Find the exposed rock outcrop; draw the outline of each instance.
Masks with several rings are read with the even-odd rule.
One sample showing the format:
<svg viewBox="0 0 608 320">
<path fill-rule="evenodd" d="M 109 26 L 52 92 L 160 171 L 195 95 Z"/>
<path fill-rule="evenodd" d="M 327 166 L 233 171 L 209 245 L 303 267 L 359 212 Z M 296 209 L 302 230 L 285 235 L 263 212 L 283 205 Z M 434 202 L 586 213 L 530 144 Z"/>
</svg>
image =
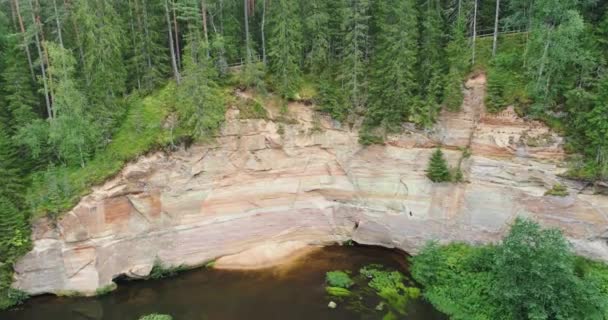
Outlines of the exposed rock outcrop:
<svg viewBox="0 0 608 320">
<path fill-rule="evenodd" d="M 562 229 L 580 254 L 608 261 L 608 197 L 586 193 L 582 184 L 561 179 L 562 139 L 540 124 L 522 120 L 510 109 L 498 115 L 484 114 L 485 79 L 483 75 L 468 81 L 463 110 L 457 113 L 443 112 L 435 130 L 425 132 L 414 128 L 388 138 L 386 146 L 359 146 L 357 131 L 340 128 L 329 119 L 314 115 L 310 106 L 290 104 L 290 112 L 300 123 L 294 124 L 265 120 L 239 120 L 237 109 L 228 110 L 225 127 L 213 145 L 199 145 L 170 154 L 156 153 L 127 166 L 117 177 L 96 188 L 52 227 L 48 221 L 38 220 L 34 227 L 34 249 L 17 263 L 14 286 L 33 294 L 74 290 L 90 294 L 119 276 L 145 277 L 150 271 L 156 258 L 169 265 L 197 266 L 222 256 L 235 254 L 269 243 L 328 244 L 352 239 L 361 243 L 395 247 L 414 253 L 429 239 L 481 243 L 498 240 L 517 216 L 531 217 L 544 225 Z M 425 177 L 426 165 L 434 146 L 444 145 L 449 164 L 456 167 L 460 161 L 467 183 L 434 184 Z M 570 197 L 543 196 L 557 181 L 569 187 Z M 467 147 L 473 152 L 470 157 L 461 157 Z"/>
</svg>

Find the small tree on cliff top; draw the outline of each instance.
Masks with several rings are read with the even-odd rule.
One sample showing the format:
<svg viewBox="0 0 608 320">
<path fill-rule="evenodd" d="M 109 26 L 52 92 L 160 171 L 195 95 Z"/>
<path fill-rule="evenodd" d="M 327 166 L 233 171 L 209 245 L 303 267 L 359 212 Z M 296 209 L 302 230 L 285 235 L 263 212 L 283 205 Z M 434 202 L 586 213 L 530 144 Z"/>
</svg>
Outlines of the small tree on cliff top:
<svg viewBox="0 0 608 320">
<path fill-rule="evenodd" d="M 450 181 L 450 173 L 447 165 L 447 161 L 445 159 L 442 151 L 438 148 L 431 156 L 427 171 L 427 176 L 431 181 L 436 182 L 445 182 Z"/>
</svg>

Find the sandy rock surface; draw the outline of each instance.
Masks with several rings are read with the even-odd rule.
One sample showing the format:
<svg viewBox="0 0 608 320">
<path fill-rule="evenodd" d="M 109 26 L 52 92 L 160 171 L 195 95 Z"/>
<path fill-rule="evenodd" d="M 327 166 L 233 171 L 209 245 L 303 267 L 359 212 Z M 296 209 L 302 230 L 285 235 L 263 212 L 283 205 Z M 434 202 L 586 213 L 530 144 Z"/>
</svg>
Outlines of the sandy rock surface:
<svg viewBox="0 0 608 320">
<path fill-rule="evenodd" d="M 146 277 L 157 258 L 167 265 L 198 266 L 221 257 L 236 265 L 269 265 L 301 246 L 330 244 L 352 239 L 361 243 L 397 247 L 414 254 L 427 240 L 485 243 L 499 240 L 517 216 L 531 217 L 546 226 L 562 228 L 579 254 L 608 261 L 608 197 L 584 192 L 585 185 L 559 178 L 564 171 L 562 139 L 541 124 L 522 120 L 510 108 L 497 116 L 484 112 L 485 79 L 482 75 L 468 81 L 462 112 L 443 112 L 434 130 L 421 131 L 414 129 L 389 137 L 386 145 L 364 147 L 358 144 L 357 131 L 341 128 L 326 117 L 315 115 L 310 106 L 295 104 L 288 107 L 295 121 L 286 123 L 270 120 L 240 120 L 236 109 L 229 110 L 226 124 L 216 142 L 210 145 L 199 145 L 167 155 L 160 153 L 144 157 L 129 165 L 115 178 L 96 188 L 53 226 L 43 219 L 36 222 L 34 228 L 34 249 L 17 263 L 14 286 L 31 294 L 54 293 L 70 290 L 91 294 L 121 275 L 137 278 Z M 436 145 L 443 145 L 450 166 L 461 165 L 467 183 L 432 183 L 424 176 L 427 162 Z M 557 181 L 569 187 L 570 196 L 564 198 L 543 196 Z M 471 157 L 462 157 L 464 148 L 471 148 Z"/>
</svg>

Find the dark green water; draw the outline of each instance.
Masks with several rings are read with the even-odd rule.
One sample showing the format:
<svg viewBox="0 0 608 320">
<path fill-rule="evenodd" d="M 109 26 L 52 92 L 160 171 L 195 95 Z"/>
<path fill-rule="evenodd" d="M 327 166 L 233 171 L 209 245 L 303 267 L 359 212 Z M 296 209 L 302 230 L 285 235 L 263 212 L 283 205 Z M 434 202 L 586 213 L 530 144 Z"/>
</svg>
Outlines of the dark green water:
<svg viewBox="0 0 608 320">
<path fill-rule="evenodd" d="M 18 309 L 0 313 L 0 319 L 5 320 L 137 320 L 140 316 L 151 313 L 172 314 L 175 320 L 284 319 L 382 319 L 382 312 L 364 315 L 347 309 L 342 303 L 334 310 L 327 308 L 329 300 L 324 289 L 324 278 L 327 271 L 339 269 L 356 271 L 363 266 L 373 263 L 381 264 L 407 274 L 406 254 L 381 248 L 357 246 L 333 246 L 324 248 L 305 257 L 290 267 L 244 272 L 199 269 L 186 272 L 170 279 L 120 282 L 117 290 L 109 295 L 93 298 L 66 298 L 47 296 L 33 298 Z M 408 314 L 402 319 L 419 320 L 446 319 L 427 303 L 420 299 L 411 301 L 408 307 Z"/>
</svg>

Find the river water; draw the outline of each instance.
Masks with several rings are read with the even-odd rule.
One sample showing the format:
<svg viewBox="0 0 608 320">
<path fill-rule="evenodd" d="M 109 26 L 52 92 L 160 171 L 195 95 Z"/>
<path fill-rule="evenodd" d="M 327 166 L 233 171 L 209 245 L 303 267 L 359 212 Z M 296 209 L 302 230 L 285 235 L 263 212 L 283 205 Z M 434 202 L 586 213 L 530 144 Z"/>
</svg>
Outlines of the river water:
<svg viewBox="0 0 608 320">
<path fill-rule="evenodd" d="M 332 246 L 319 249 L 288 266 L 255 271 L 230 271 L 207 269 L 190 270 L 170 279 L 119 282 L 117 290 L 107 295 L 93 298 L 75 298 L 48 296 L 34 297 L 15 310 L 0 312 L 0 320 L 136 320 L 141 316 L 152 313 L 171 314 L 175 320 L 290 319 L 382 319 L 384 312 L 366 313 L 351 310 L 339 302 L 336 309 L 327 308 L 331 299 L 325 292 L 324 285 L 325 272 L 333 270 L 350 270 L 356 273 L 359 268 L 372 263 L 381 264 L 407 274 L 407 262 L 405 253 L 375 247 L 353 246 Z M 447 319 L 422 299 L 411 300 L 402 319 L 421 320 Z"/>
</svg>

